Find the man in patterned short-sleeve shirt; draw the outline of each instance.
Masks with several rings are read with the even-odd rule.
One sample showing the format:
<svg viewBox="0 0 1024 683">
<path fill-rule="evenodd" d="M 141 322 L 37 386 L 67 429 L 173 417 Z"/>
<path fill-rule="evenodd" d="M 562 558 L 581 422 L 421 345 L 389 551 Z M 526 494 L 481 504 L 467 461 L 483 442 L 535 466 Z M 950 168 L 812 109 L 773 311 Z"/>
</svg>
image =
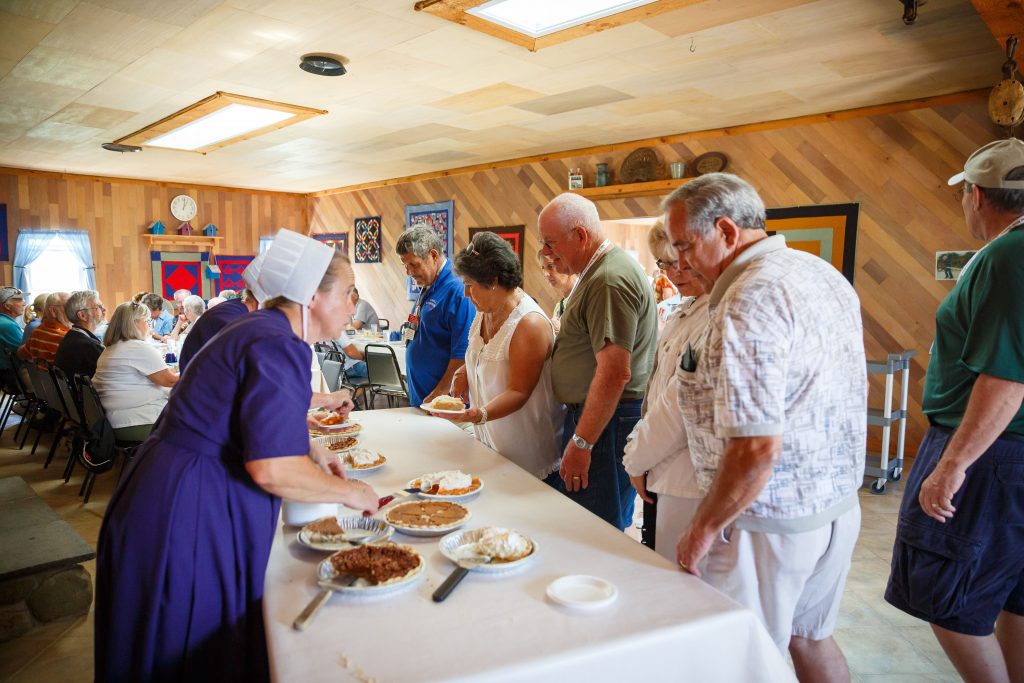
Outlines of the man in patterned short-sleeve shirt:
<svg viewBox="0 0 1024 683">
<path fill-rule="evenodd" d="M 780 649 L 791 653 L 798 678 L 808 680 L 848 681 L 850 676 L 843 654 L 831 637 L 860 524 L 857 490 L 862 483 L 866 434 L 867 381 L 859 301 L 852 287 L 826 260 L 786 247 L 784 237 L 766 235 L 764 205 L 754 188 L 733 174 L 707 174 L 675 191 L 665 200 L 666 224 L 679 257 L 713 285 L 709 299 L 710 322 L 702 342 L 684 352 L 677 370 L 680 404 L 699 484 L 707 496 L 678 542 L 677 557 L 683 569 L 697 575 L 756 612 Z"/>
</svg>

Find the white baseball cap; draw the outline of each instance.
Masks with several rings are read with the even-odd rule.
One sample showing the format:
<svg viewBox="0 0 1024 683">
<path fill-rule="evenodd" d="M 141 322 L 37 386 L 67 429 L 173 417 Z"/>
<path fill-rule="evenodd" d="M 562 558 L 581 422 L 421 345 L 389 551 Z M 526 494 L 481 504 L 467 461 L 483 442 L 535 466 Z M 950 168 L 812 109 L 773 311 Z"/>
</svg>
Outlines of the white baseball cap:
<svg viewBox="0 0 1024 683">
<path fill-rule="evenodd" d="M 965 181 L 983 188 L 1024 190 L 1024 180 L 1006 180 L 1006 176 L 1015 168 L 1024 166 L 1024 142 L 1015 138 L 1009 138 L 988 143 L 977 150 L 966 160 L 963 171 L 949 178 L 948 185 L 955 185 Z"/>
</svg>

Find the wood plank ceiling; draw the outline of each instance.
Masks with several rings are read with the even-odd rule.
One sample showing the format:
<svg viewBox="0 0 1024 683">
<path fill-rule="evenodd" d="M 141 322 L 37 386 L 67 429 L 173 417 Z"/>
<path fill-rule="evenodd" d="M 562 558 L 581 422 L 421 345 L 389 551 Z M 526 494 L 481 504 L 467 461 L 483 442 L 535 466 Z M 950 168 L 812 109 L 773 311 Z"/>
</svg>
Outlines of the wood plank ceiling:
<svg viewBox="0 0 1024 683">
<path fill-rule="evenodd" d="M 534 52 L 413 10 L 413 0 L 55 0 L 0 0 L 0 165 L 93 174 L 303 192 L 568 149 L 850 108 L 978 88 L 998 81 L 1002 52 L 969 0 L 929 0 L 914 26 L 901 24 L 901 5 L 893 0 L 711 0 Z M 330 114 L 204 155 L 161 150 L 120 156 L 99 147 L 220 90 L 329 110 Z M 298 70 L 299 56 L 317 50 L 350 57 L 349 74 L 332 80 Z"/>
</svg>

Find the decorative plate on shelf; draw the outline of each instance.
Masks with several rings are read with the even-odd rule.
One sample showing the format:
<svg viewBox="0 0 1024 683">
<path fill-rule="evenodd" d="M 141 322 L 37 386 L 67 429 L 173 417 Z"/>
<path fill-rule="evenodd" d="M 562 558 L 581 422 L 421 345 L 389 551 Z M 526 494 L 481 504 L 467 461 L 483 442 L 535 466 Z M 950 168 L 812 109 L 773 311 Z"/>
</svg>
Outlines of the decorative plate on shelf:
<svg viewBox="0 0 1024 683">
<path fill-rule="evenodd" d="M 692 165 L 698 176 L 703 174 L 723 171 L 727 165 L 728 159 L 725 154 L 718 152 L 708 152 L 696 158 Z"/>
<path fill-rule="evenodd" d="M 655 181 L 664 178 L 664 167 L 656 151 L 648 147 L 642 147 L 630 153 L 623 162 L 619 172 L 620 183 L 634 183 Z"/>
</svg>

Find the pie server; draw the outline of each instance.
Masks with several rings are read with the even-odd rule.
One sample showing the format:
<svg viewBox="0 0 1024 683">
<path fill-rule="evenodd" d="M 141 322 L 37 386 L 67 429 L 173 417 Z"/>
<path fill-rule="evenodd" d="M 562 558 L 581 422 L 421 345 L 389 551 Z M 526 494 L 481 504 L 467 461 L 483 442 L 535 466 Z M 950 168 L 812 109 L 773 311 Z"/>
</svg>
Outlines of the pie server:
<svg viewBox="0 0 1024 683">
<path fill-rule="evenodd" d="M 345 576 L 335 580 L 320 580 L 319 583 L 321 590 L 298 616 L 293 623 L 294 630 L 302 631 L 309 625 L 322 606 L 326 603 L 337 588 L 351 586 L 358 580 L 358 576 L 353 575 L 349 576 Z"/>
<path fill-rule="evenodd" d="M 421 491 L 421 488 L 411 487 L 380 498 L 378 502 L 378 509 L 381 509 L 393 501 L 400 498 L 404 498 Z M 370 515 L 364 512 L 364 516 L 370 516 Z"/>
<path fill-rule="evenodd" d="M 456 568 L 433 594 L 432 598 L 434 602 L 441 602 L 445 600 L 455 588 L 465 577 L 470 571 L 482 565 L 490 562 L 492 558 L 488 556 L 469 556 L 471 557 L 458 558 Z"/>
</svg>

